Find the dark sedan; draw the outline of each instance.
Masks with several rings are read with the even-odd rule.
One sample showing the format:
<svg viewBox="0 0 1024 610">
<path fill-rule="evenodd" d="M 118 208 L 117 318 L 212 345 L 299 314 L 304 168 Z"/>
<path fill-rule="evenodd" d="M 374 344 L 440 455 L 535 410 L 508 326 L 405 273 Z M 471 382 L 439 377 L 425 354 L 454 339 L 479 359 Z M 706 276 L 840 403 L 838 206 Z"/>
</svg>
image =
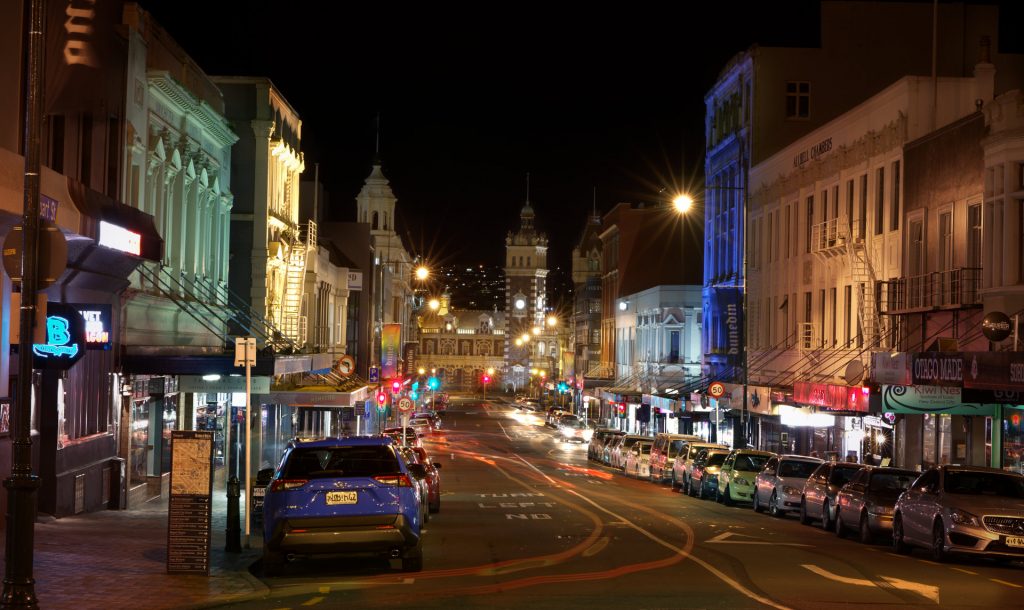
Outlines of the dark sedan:
<svg viewBox="0 0 1024 610">
<path fill-rule="evenodd" d="M 919 475 L 916 471 L 865 466 L 839 491 L 836 500 L 835 533 L 841 537 L 850 529 L 857 531 L 860 541 L 864 543 L 870 543 L 876 534 L 891 535 L 893 510 L 901 493 L 907 489 Z"/>
</svg>

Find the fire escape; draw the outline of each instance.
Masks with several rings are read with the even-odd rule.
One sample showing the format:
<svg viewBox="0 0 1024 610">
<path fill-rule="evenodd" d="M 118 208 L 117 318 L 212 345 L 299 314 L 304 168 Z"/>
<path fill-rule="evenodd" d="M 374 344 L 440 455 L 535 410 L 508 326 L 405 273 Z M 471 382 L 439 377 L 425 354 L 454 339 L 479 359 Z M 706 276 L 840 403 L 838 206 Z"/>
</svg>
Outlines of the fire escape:
<svg viewBox="0 0 1024 610">
<path fill-rule="evenodd" d="M 295 344 L 304 345 L 307 339 L 307 316 L 304 310 L 304 290 L 308 255 L 317 251 L 317 227 L 315 221 L 311 220 L 300 226 L 300 234 L 293 234 L 289 244 L 284 293 L 282 297 L 281 333 Z"/>
</svg>

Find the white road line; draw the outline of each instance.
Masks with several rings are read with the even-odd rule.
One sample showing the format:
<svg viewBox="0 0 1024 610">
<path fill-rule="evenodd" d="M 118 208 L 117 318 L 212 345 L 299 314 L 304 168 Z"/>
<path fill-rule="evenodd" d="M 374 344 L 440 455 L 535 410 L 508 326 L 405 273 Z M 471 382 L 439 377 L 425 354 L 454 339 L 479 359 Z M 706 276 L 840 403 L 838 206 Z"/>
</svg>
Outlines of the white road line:
<svg viewBox="0 0 1024 610">
<path fill-rule="evenodd" d="M 1024 588 L 1024 586 L 1006 581 L 1001 580 L 999 579 L 991 578 L 990 580 L 994 582 L 1012 587 L 1019 588 Z"/>
<path fill-rule="evenodd" d="M 811 547 L 814 545 L 803 544 L 765 541 L 754 537 L 743 534 L 739 534 L 732 532 L 724 532 L 713 538 L 706 540 L 705 543 L 734 544 L 747 544 L 760 545 L 783 546 L 807 547 Z M 746 538 L 751 538 L 748 540 L 729 540 L 734 536 L 742 536 Z"/>
<path fill-rule="evenodd" d="M 567 489 L 565 491 L 574 495 L 598 509 L 618 519 L 656 543 L 675 552 L 703 567 L 735 590 L 752 599 L 762 604 L 782 610 L 793 610 L 788 607 L 777 603 L 748 589 L 738 582 L 705 561 L 659 538 L 625 518 L 601 506 L 589 498 L 573 490 Z M 520 456 L 516 455 L 522 462 L 559 487 L 561 487 L 556 481 L 535 467 Z"/>
<path fill-rule="evenodd" d="M 499 424 L 499 426 L 506 437 L 511 441 L 513 441 L 513 440 L 508 434 L 504 427 L 502 426 L 500 422 L 498 422 Z"/>
<path fill-rule="evenodd" d="M 960 568 L 955 567 L 951 567 L 950 569 L 971 575 L 979 575 L 977 574 L 979 573 L 968 570 Z"/>
<path fill-rule="evenodd" d="M 939 587 L 890 577 L 882 576 L 883 580 L 894 588 L 914 592 L 938 604 L 939 600 Z M 827 579 L 845 584 L 878 588 L 878 584 L 871 580 L 867 579 L 844 577 L 812 564 L 801 564 L 804 568 Z"/>
</svg>

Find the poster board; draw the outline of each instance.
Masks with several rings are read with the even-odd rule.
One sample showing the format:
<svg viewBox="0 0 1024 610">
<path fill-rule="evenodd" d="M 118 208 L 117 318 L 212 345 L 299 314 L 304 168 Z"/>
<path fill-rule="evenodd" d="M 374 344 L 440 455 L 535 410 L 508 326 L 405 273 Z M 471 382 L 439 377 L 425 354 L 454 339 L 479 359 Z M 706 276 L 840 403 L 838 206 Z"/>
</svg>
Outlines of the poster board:
<svg viewBox="0 0 1024 610">
<path fill-rule="evenodd" d="M 211 524 L 213 473 L 213 431 L 172 431 L 170 494 L 168 509 L 168 531 L 167 572 L 178 574 L 197 574 L 210 575 Z"/>
</svg>

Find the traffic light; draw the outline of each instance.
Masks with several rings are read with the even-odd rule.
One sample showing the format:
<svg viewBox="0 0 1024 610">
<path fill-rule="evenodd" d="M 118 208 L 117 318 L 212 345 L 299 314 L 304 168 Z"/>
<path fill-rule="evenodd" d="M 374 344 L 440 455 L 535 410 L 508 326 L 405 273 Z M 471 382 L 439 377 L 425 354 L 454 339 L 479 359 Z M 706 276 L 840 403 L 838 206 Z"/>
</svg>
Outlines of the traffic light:
<svg viewBox="0 0 1024 610">
<path fill-rule="evenodd" d="M 391 384 L 392 392 L 396 394 L 400 392 L 401 391 L 402 383 L 401 381 L 396 379 L 397 380 L 393 380 Z"/>
<path fill-rule="evenodd" d="M 382 391 L 378 391 L 376 397 L 377 404 L 379 409 L 383 409 L 387 401 L 387 397 L 386 393 Z"/>
<path fill-rule="evenodd" d="M 436 390 L 440 387 L 440 383 L 437 377 L 432 376 L 428 378 L 427 382 L 429 390 Z"/>
<path fill-rule="evenodd" d="M 491 383 L 491 378 L 489 375 L 485 374 L 482 377 L 482 383 L 487 384 Z"/>
<path fill-rule="evenodd" d="M 626 416 L 626 407 L 625 403 L 617 403 L 616 406 L 618 413 L 619 417 L 621 418 L 625 418 Z"/>
</svg>

